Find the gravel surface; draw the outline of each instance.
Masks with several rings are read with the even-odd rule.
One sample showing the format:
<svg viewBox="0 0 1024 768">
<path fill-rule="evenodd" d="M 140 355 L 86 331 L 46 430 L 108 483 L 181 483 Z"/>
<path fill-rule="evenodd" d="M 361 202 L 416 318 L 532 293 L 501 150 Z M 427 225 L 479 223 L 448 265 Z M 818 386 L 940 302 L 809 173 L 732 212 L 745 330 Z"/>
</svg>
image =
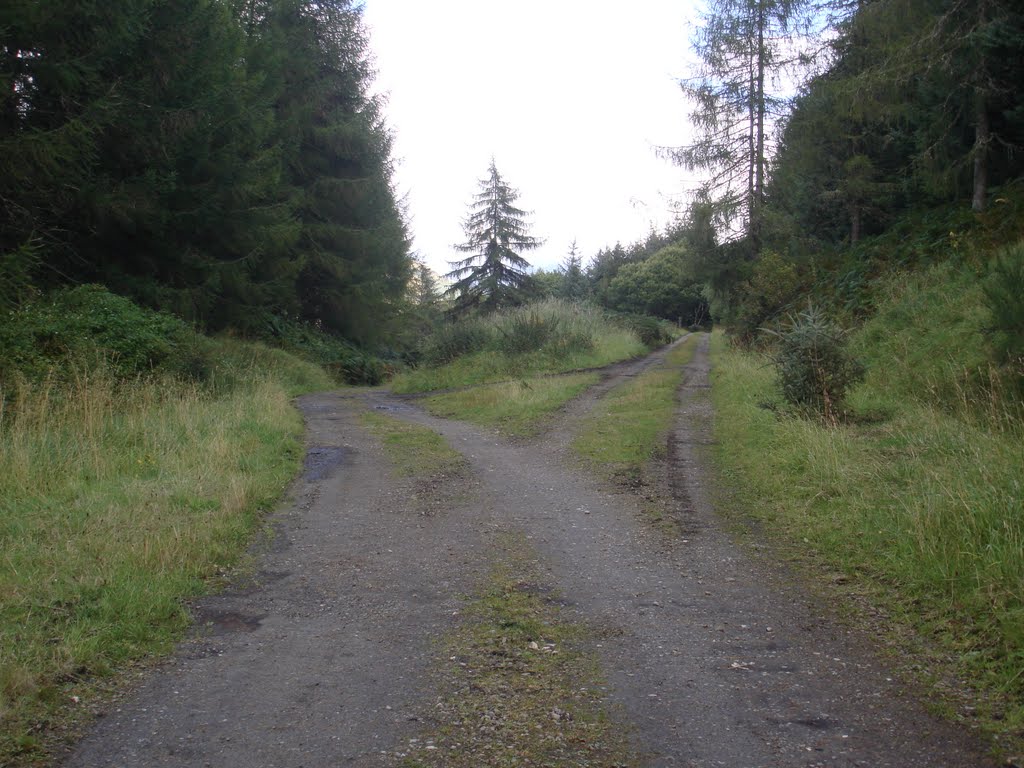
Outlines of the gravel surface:
<svg viewBox="0 0 1024 768">
<path fill-rule="evenodd" d="M 578 469 L 566 450 L 573 423 L 611 387 L 664 358 L 664 353 L 610 369 L 604 381 L 553 419 L 544 437 L 514 445 L 486 430 L 429 416 L 406 400 L 382 394 L 364 395 L 365 405 L 437 430 L 470 461 L 471 473 L 438 490 L 447 501 L 428 516 L 410 500 L 409 486 L 395 483 L 376 444 L 358 427 L 354 402 L 342 392 L 302 398 L 311 443 L 305 476 L 295 487 L 292 499 L 272 518 L 276 532 L 253 583 L 197 604 L 198 633 L 99 725 L 68 760 L 67 766 L 251 766 L 283 768 L 382 764 L 386 752 L 416 737 L 435 699 L 426 687 L 437 662 L 434 639 L 450 629 L 461 600 L 485 574 L 488 546 L 498 531 L 513 531 L 529 540 L 572 620 L 586 624 L 604 669 L 613 710 L 648 766 L 755 768 L 773 766 L 992 766 L 970 734 L 928 715 L 875 655 L 870 638 L 836 622 L 779 569 L 733 544 L 711 507 L 701 449 L 710 439 L 707 338 L 703 337 L 684 380 L 666 475 L 681 533 L 673 538 L 646 522 L 640 498 L 608 488 Z"/>
</svg>

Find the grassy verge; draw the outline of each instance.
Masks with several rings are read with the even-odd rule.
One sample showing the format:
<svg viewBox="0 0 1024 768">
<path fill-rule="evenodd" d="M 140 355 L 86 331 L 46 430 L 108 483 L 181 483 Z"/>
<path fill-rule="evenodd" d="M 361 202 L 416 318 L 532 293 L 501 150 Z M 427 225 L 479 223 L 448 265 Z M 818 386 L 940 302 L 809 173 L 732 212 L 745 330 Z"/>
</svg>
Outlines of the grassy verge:
<svg viewBox="0 0 1024 768">
<path fill-rule="evenodd" d="M 599 375 L 593 373 L 557 377 L 528 379 L 483 386 L 425 398 L 424 403 L 433 414 L 445 417 L 451 417 L 499 429 L 504 434 L 514 436 L 531 436 L 539 431 L 545 418 L 598 381 Z"/>
<path fill-rule="evenodd" d="M 398 375 L 392 382 L 392 390 L 397 393 L 413 393 L 521 379 L 526 377 L 599 367 L 643 354 L 647 349 L 632 332 L 616 331 L 600 338 L 592 348 L 556 354 L 541 351 L 519 354 L 490 350 L 465 355 L 447 364 L 432 368 L 426 367 Z"/>
<path fill-rule="evenodd" d="M 301 418 L 290 405 L 289 392 L 302 386 L 331 386 L 323 372 L 292 357 L 289 367 L 303 370 L 286 384 L 266 372 L 260 377 L 237 349 L 235 362 L 250 380 L 221 392 L 164 379 L 123 383 L 102 374 L 82 375 L 69 384 L 8 390 L 0 420 L 0 688 L 0 765 L 44 765 L 50 744 L 64 739 L 75 722 L 88 719 L 104 677 L 124 669 L 136 660 L 170 650 L 188 623 L 183 600 L 203 592 L 208 582 L 240 559 L 259 521 L 261 512 L 273 504 L 301 463 Z M 280 363 L 285 353 L 258 351 Z"/>
<path fill-rule="evenodd" d="M 367 411 L 361 414 L 361 421 L 368 430 L 380 440 L 397 473 L 401 476 L 423 479 L 438 479 L 458 472 L 465 464 L 464 457 L 448 445 L 442 436 L 427 428 Z"/>
<path fill-rule="evenodd" d="M 695 334 L 670 352 L 664 364 L 648 371 L 611 391 L 601 406 L 595 409 L 584 422 L 573 442 L 573 450 L 599 471 L 616 481 L 631 486 L 641 485 L 644 469 L 652 459 L 664 455 L 666 434 L 671 425 L 676 405 L 676 394 L 682 378 L 682 367 L 692 358 L 698 338 Z"/>
<path fill-rule="evenodd" d="M 713 396 L 716 408 L 717 458 L 743 509 L 767 522 L 767 533 L 833 569 L 844 571 L 851 582 L 884 607 L 896 626 L 913 630 L 900 641 L 912 673 L 942 689 L 949 711 L 996 736 L 1004 750 L 1020 750 L 1024 743 L 1024 523 L 1020 472 L 1024 462 L 1024 438 L 1018 433 L 992 429 L 988 422 L 871 387 L 871 380 L 850 399 L 854 410 L 885 413 L 885 420 L 855 422 L 832 428 L 763 408 L 763 403 L 776 400 L 772 372 L 763 358 L 728 349 L 719 333 L 714 338 Z"/>
<path fill-rule="evenodd" d="M 476 768 L 480 766 L 634 766 L 626 736 L 609 718 L 602 706 L 603 683 L 596 658 L 580 646 L 586 635 L 584 627 L 565 621 L 552 590 L 539 579 L 537 566 L 523 551 L 523 544 L 509 537 L 488 580 L 462 611 L 459 628 L 442 643 L 446 664 L 438 673 L 441 695 L 433 712 L 433 728 L 397 752 L 404 768 Z"/>
</svg>

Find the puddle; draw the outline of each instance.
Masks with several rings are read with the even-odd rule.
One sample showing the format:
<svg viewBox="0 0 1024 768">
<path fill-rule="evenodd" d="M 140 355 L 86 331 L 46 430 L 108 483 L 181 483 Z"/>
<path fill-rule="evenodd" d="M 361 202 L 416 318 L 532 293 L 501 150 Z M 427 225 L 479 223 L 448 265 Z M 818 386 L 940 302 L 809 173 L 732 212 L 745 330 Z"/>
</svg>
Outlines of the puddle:
<svg viewBox="0 0 1024 768">
<path fill-rule="evenodd" d="M 197 623 L 205 626 L 217 635 L 238 632 L 252 632 L 259 628 L 266 615 L 249 616 L 236 612 L 231 611 L 199 610 L 197 617 Z"/>
<path fill-rule="evenodd" d="M 311 481 L 318 481 L 324 479 L 335 469 L 343 464 L 346 460 L 347 450 L 339 446 L 311 446 L 307 451 L 304 461 L 304 479 Z"/>
</svg>

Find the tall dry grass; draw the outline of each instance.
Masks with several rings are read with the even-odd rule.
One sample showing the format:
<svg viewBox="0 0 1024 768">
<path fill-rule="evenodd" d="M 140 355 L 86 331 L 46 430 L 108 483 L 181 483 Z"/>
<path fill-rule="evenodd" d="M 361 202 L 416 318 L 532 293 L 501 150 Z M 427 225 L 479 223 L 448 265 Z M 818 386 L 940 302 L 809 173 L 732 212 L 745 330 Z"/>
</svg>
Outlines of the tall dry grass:
<svg viewBox="0 0 1024 768">
<path fill-rule="evenodd" d="M 284 387 L 273 378 L 256 378 L 221 395 L 168 378 L 122 382 L 101 371 L 82 371 L 55 383 L 9 385 L 0 395 L 0 599 L 0 763 L 41 755 L 42 745 L 27 725 L 60 717 L 73 693 L 88 689 L 89 681 L 141 656 L 167 649 L 187 622 L 183 600 L 202 591 L 207 580 L 239 560 L 263 509 L 272 504 L 297 468 L 300 457 L 301 422 Z"/>
</svg>

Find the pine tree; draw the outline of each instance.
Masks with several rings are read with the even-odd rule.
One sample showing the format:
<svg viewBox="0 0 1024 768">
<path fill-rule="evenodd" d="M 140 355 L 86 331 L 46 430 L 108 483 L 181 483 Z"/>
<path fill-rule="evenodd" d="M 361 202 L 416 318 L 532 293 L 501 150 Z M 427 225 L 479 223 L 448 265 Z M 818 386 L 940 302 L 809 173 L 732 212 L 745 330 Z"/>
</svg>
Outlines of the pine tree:
<svg viewBox="0 0 1024 768">
<path fill-rule="evenodd" d="M 582 268 L 582 258 L 578 251 L 575 239 L 571 244 L 568 254 L 562 263 L 559 270 L 562 280 L 559 292 L 559 297 L 572 301 L 581 299 L 586 295 L 587 281 Z"/>
<path fill-rule="evenodd" d="M 420 307 L 434 307 L 438 303 L 439 295 L 435 274 L 425 262 L 417 261 L 415 265 L 415 291 L 414 300 Z"/>
<path fill-rule="evenodd" d="M 445 277 L 454 281 L 446 293 L 454 298 L 453 313 L 463 314 L 474 309 L 490 312 L 505 306 L 519 304 L 531 293 L 532 281 L 527 271 L 531 264 L 518 252 L 538 248 L 543 242 L 530 235 L 526 220 L 527 212 L 514 206 L 520 195 L 500 175 L 492 158 L 488 178 L 479 181 L 479 191 L 471 204 L 471 211 L 463 223 L 467 240 L 455 249 L 474 255 L 449 264 L 454 268 Z"/>
</svg>

